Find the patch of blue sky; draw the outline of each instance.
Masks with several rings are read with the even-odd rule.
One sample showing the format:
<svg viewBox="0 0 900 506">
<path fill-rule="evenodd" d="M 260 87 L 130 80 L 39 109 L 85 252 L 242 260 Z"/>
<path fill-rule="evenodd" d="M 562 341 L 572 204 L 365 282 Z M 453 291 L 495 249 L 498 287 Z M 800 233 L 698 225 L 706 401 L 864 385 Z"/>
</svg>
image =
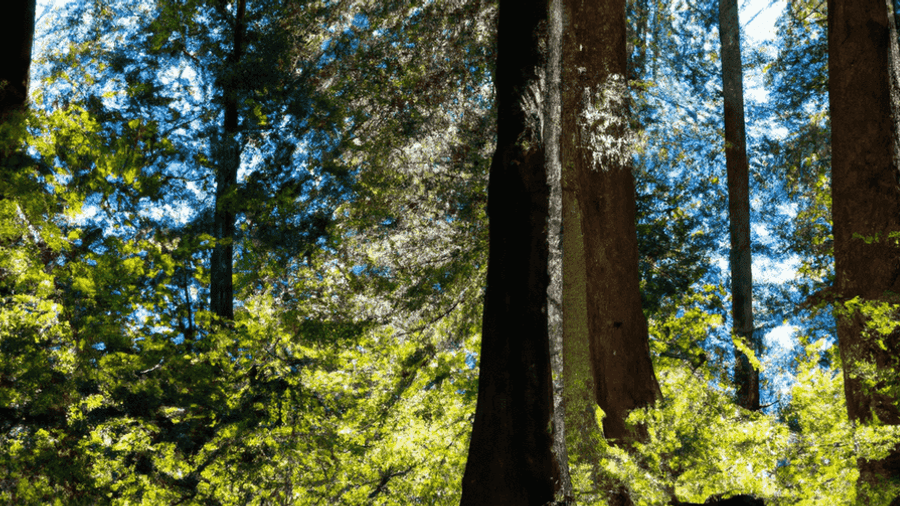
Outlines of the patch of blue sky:
<svg viewBox="0 0 900 506">
<path fill-rule="evenodd" d="M 783 214 L 791 218 L 795 218 L 798 212 L 798 204 L 794 202 L 790 202 L 788 203 L 781 203 L 776 206 L 776 211 L 781 214 Z"/>
<path fill-rule="evenodd" d="M 786 5 L 785 0 L 745 0 L 740 6 L 740 16 L 743 21 L 742 28 L 746 40 L 750 46 L 771 54 L 771 45 L 776 37 L 776 24 Z M 759 66 L 750 66 L 745 68 L 744 76 L 745 92 L 748 99 L 760 104 L 765 104 L 768 99 L 768 92 L 764 85 L 764 68 Z M 768 132 L 777 136 L 785 136 L 789 133 L 782 125 L 766 124 L 754 124 L 748 125 L 748 130 L 754 130 L 758 132 Z"/>
</svg>

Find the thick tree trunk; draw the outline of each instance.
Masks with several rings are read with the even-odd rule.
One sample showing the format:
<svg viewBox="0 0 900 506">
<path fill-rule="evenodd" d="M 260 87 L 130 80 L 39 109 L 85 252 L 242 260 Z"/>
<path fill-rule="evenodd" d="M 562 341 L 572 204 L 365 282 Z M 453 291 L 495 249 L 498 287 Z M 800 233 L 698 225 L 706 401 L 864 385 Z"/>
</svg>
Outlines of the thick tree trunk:
<svg viewBox="0 0 900 506">
<path fill-rule="evenodd" d="M 563 332 L 564 406 L 566 418 L 568 448 L 577 462 L 592 464 L 592 476 L 595 481 L 599 478 L 599 460 L 596 441 L 602 435 L 596 422 L 594 409 L 597 397 L 591 361 L 587 315 L 585 254 L 584 249 L 584 240 L 581 229 L 581 215 L 575 190 L 574 174 L 570 165 L 563 169 L 563 193 L 562 197 L 563 217 Z"/>
<path fill-rule="evenodd" d="M 0 122 L 11 112 L 23 110 L 27 100 L 29 73 L 33 41 L 36 5 L 36 0 L 9 0 L 4 2 L 0 33 L 0 47 L 4 48 L 0 54 Z"/>
<path fill-rule="evenodd" d="M 628 122 L 624 0 L 604 0 L 598 1 L 564 0 L 562 157 L 564 170 L 572 170 L 580 213 L 584 252 L 587 327 L 596 401 L 605 413 L 603 428 L 605 437 L 615 444 L 628 443 L 636 436 L 627 429 L 625 420 L 631 410 L 650 405 L 661 396 L 650 358 L 647 323 L 641 308 L 635 214 L 635 190 L 629 150 L 619 144 L 627 144 Z M 629 504 L 630 500 L 623 489 L 609 498 L 610 504 Z"/>
<path fill-rule="evenodd" d="M 237 174 L 240 163 L 240 149 L 236 136 L 238 132 L 238 117 L 236 89 L 236 79 L 232 76 L 223 81 L 224 115 L 223 134 L 215 146 L 217 165 L 217 181 L 214 223 L 214 233 L 216 244 L 211 255 L 210 284 L 211 310 L 218 316 L 227 320 L 232 320 L 234 316 L 233 299 L 233 243 L 235 231 L 235 209 L 237 202 Z M 240 61 L 243 50 L 244 17 L 246 6 L 246 0 L 238 0 L 235 20 L 233 48 L 228 60 L 227 74 L 233 72 Z"/>
<path fill-rule="evenodd" d="M 848 413 L 851 420 L 860 423 L 900 424 L 900 411 L 895 393 L 899 385 L 900 331 L 884 335 L 866 328 L 867 317 L 863 311 L 847 309 L 843 303 L 855 298 L 864 303 L 896 302 L 900 287 L 900 248 L 889 233 L 900 232 L 900 188 L 898 184 L 897 133 L 892 111 L 897 111 L 896 93 L 896 34 L 891 34 L 886 0 L 828 0 L 829 84 L 832 133 L 832 188 L 836 311 L 839 343 L 843 366 Z M 883 479 L 900 482 L 900 447 L 895 447 L 886 458 L 878 460 L 859 459 L 860 484 L 884 488 Z M 863 363 L 876 365 L 875 385 L 866 385 Z"/>
<path fill-rule="evenodd" d="M 572 162 L 575 152 L 574 141 L 570 132 L 565 137 L 559 137 L 560 149 L 568 163 L 562 164 L 560 177 L 562 221 L 562 347 L 563 393 L 562 407 L 565 419 L 567 448 L 571 461 L 590 464 L 592 468 L 592 479 L 596 482 L 600 479 L 599 456 L 597 449 L 597 440 L 603 436 L 596 422 L 595 409 L 597 396 L 591 362 L 587 316 L 585 255 L 580 212 L 577 195 L 576 168 Z M 562 23 L 564 16 L 561 1 L 555 0 L 551 3 L 551 18 L 558 17 L 560 22 L 551 24 L 550 52 L 553 59 L 556 44 L 560 45 L 558 58 L 562 58 Z M 565 121 L 560 115 L 560 121 L 574 122 L 575 110 L 567 106 Z M 554 36 L 555 29 L 559 29 L 558 38 Z"/>
<path fill-rule="evenodd" d="M 541 54 L 542 28 L 547 19 L 547 3 L 543 0 L 514 1 L 502 0 L 499 7 L 498 50 L 495 83 L 498 114 L 498 138 L 490 172 L 488 205 L 490 246 L 481 349 L 478 397 L 474 423 L 462 488 L 462 505 L 542 505 L 554 500 L 554 483 L 559 477 L 552 450 L 552 389 L 547 310 L 549 280 L 548 265 L 549 190 L 540 130 L 541 106 L 533 103 L 544 61 Z"/>
<path fill-rule="evenodd" d="M 733 328 L 736 339 L 740 339 L 753 351 L 761 349 L 755 339 L 752 303 L 752 274 L 751 265 L 749 199 L 749 166 L 746 144 L 739 22 L 737 0 L 719 0 L 720 37 L 722 52 L 726 167 L 727 165 L 729 225 L 731 250 L 730 254 Z M 760 409 L 759 388 L 759 371 L 751 365 L 748 356 L 735 347 L 735 363 L 734 378 L 737 389 L 738 404 L 745 409 L 756 411 Z"/>
</svg>

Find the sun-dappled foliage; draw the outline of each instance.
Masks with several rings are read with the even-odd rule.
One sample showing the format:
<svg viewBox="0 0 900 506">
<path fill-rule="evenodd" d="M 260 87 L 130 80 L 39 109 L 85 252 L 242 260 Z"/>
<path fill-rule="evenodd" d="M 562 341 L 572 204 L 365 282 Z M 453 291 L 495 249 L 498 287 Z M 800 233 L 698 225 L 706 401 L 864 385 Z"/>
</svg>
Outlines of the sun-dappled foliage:
<svg viewBox="0 0 900 506">
<path fill-rule="evenodd" d="M 43 14 L 37 26 L 28 109 L 0 121 L 0 504 L 459 504 L 476 403 L 489 241 L 488 178 L 498 138 L 494 87 L 498 4 L 488 0 L 188 0 L 76 0 Z M 641 301 L 649 326 L 649 349 L 662 394 L 655 405 L 632 412 L 628 423 L 647 433 L 624 448 L 591 434 L 567 433 L 567 444 L 591 450 L 568 456 L 576 503 L 606 505 L 610 489 L 622 483 L 634 504 L 653 505 L 750 494 L 774 505 L 889 504 L 900 487 L 891 483 L 858 490 L 859 459 L 882 459 L 900 442 L 896 424 L 852 422 L 848 415 L 835 318 L 858 314 L 868 342 L 887 350 L 897 330 L 899 298 L 890 292 L 882 302 L 835 298 L 826 1 L 786 2 L 774 41 L 745 45 L 744 68 L 762 74 L 766 99 L 747 98 L 753 256 L 790 274 L 753 281 L 758 334 L 791 327 L 789 337 L 744 350 L 762 377 L 762 410 L 749 412 L 736 404 L 728 290 L 728 218 L 716 1 L 628 0 L 629 98 L 633 131 Z M 209 301 L 213 250 L 226 242 L 233 244 L 234 319 L 217 317 Z M 891 363 L 855 363 L 855 378 L 887 403 L 900 399 L 897 357 Z M 222 167 L 233 154 L 238 165 L 235 186 L 217 196 Z M 234 237 L 216 236 L 215 215 L 225 209 L 234 214 Z M 224 128 L 229 103 L 237 113 L 235 130 Z M 239 61 L 231 54 L 238 32 L 245 44 Z M 897 237 L 858 237 L 867 244 Z M 572 400 L 571 409 L 596 409 Z"/>
</svg>

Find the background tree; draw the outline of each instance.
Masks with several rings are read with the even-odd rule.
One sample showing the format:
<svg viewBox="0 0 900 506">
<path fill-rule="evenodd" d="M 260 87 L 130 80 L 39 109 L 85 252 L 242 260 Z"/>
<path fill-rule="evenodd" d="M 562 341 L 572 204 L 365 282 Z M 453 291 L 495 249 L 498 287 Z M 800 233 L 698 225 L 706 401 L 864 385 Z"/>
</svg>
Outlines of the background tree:
<svg viewBox="0 0 900 506">
<path fill-rule="evenodd" d="M 750 231 L 749 167 L 745 133 L 742 67 L 740 41 L 740 27 L 736 0 L 719 0 L 719 29 L 722 51 L 722 74 L 724 98 L 725 147 L 728 182 L 729 227 L 731 246 L 730 259 L 733 327 L 736 338 L 746 347 L 755 352 L 760 349 L 754 334 Z M 737 391 L 738 404 L 754 412 L 760 408 L 759 393 L 759 371 L 742 350 L 736 347 L 734 375 Z"/>
<path fill-rule="evenodd" d="M 240 71 L 241 57 L 244 51 L 246 0 L 237 0 L 233 7 L 234 12 L 226 14 L 233 34 L 230 51 L 226 58 L 226 66 L 218 82 L 222 89 L 223 124 L 221 133 L 213 143 L 216 168 L 216 182 L 213 235 L 216 240 L 210 259 L 210 308 L 217 316 L 230 321 L 234 316 L 233 300 L 234 296 L 232 266 L 234 249 L 235 217 L 234 209 L 237 198 L 238 169 L 241 163 L 240 147 L 236 138 L 239 132 L 239 112 L 238 108 L 239 90 L 252 90 L 252 74 Z M 227 2 L 221 6 L 229 6 Z"/>
</svg>

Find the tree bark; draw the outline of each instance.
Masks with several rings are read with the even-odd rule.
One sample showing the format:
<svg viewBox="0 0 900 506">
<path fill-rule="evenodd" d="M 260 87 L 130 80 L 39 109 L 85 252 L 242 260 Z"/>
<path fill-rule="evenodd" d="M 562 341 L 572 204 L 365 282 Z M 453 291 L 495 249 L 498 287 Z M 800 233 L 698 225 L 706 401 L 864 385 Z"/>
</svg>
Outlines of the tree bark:
<svg viewBox="0 0 900 506">
<path fill-rule="evenodd" d="M 600 479 L 600 456 L 597 450 L 597 440 L 603 436 L 596 422 L 594 409 L 597 401 L 590 351 L 587 315 L 585 249 L 581 223 L 581 215 L 577 194 L 576 168 L 573 162 L 575 146 L 571 131 L 576 112 L 572 105 L 574 87 L 567 87 L 566 118 L 560 117 L 571 129 L 566 135 L 559 138 L 561 155 L 567 162 L 561 164 L 562 252 L 562 324 L 563 398 L 562 405 L 567 429 L 566 434 L 567 447 L 572 461 L 591 464 L 591 476 L 594 483 Z M 558 42 L 551 38 L 550 48 L 552 53 L 555 42 L 562 46 L 562 22 L 564 17 L 561 2 L 553 1 L 554 6 L 558 5 L 560 11 L 557 15 L 560 21 Z M 563 57 L 561 46 L 559 58 Z M 555 11 L 551 10 L 551 18 Z"/>
<path fill-rule="evenodd" d="M 553 422 L 554 452 L 559 468 L 560 478 L 557 487 L 557 497 L 562 497 L 562 504 L 574 504 L 574 492 L 569 472 L 569 461 L 567 445 L 566 407 L 565 390 L 567 372 L 564 357 L 564 318 L 568 310 L 563 303 L 564 272 L 563 267 L 563 206 L 562 171 L 560 153 L 561 107 L 561 73 L 560 69 L 562 48 L 562 0 L 548 0 L 547 60 L 545 66 L 543 104 L 543 138 L 550 191 L 549 226 L 549 257 L 551 276 L 548 298 L 548 312 L 550 335 L 551 368 L 553 376 Z"/>
<path fill-rule="evenodd" d="M 571 170 L 581 219 L 585 272 L 584 282 L 590 357 L 596 403 L 604 410 L 603 428 L 605 437 L 614 444 L 626 444 L 640 436 L 628 430 L 625 421 L 630 411 L 650 405 L 661 396 L 650 358 L 647 323 L 641 308 L 635 214 L 635 186 L 627 144 L 628 127 L 625 4 L 625 0 L 564 0 L 562 160 L 564 171 Z M 627 493 L 621 488 L 609 498 L 609 504 L 631 504 Z M 613 140 L 609 149 L 599 139 Z M 598 114 L 608 121 L 593 121 Z"/>
<path fill-rule="evenodd" d="M 552 450 L 552 389 L 547 310 L 549 280 L 548 263 L 549 189 L 539 122 L 541 107 L 532 103 L 544 62 L 541 52 L 542 28 L 547 19 L 547 5 L 545 0 L 512 1 L 502 0 L 499 6 L 497 61 L 495 83 L 498 117 L 497 147 L 491 165 L 488 190 L 489 240 L 489 259 L 483 321 L 478 397 L 473 428 L 462 486 L 461 505 L 543 505 L 554 500 L 554 484 L 559 475 Z"/>
<path fill-rule="evenodd" d="M 0 47 L 4 48 L 0 56 L 0 121 L 2 121 L 12 112 L 24 110 L 27 101 L 29 74 L 33 42 L 36 6 L 36 0 L 10 0 L 5 2 L 0 32 Z"/>
<path fill-rule="evenodd" d="M 832 133 L 832 206 L 835 266 L 835 309 L 848 413 L 851 420 L 863 424 L 875 422 L 888 425 L 900 425 L 900 411 L 895 393 L 898 386 L 898 360 L 900 356 L 900 333 L 896 330 L 887 335 L 866 329 L 867 316 L 860 310 L 848 309 L 844 303 L 857 297 L 860 302 L 895 302 L 900 289 L 900 247 L 888 234 L 900 231 L 900 187 L 898 181 L 897 130 L 896 33 L 891 33 L 886 0 L 828 0 L 829 87 Z M 877 460 L 859 459 L 859 485 L 881 488 L 885 479 L 900 482 L 900 447 L 895 446 L 886 458 Z M 878 375 L 875 385 L 867 385 L 862 368 L 863 363 L 874 364 Z"/>
<path fill-rule="evenodd" d="M 754 335 L 754 327 L 752 303 L 752 281 L 750 235 L 749 166 L 746 144 L 740 37 L 737 0 L 719 0 L 720 37 L 722 52 L 726 165 L 727 169 L 729 224 L 731 251 L 730 255 L 733 329 L 736 338 L 741 340 L 752 350 L 757 352 L 760 348 Z M 747 355 L 735 348 L 735 362 L 734 379 L 736 384 L 738 404 L 745 409 L 756 411 L 760 410 L 759 385 L 759 371 L 752 366 Z"/>
<path fill-rule="evenodd" d="M 217 163 L 216 179 L 217 183 L 214 222 L 214 235 L 216 242 L 211 256 L 210 269 L 210 286 L 211 310 L 222 319 L 233 320 L 234 316 L 233 269 L 233 243 L 235 231 L 235 210 L 237 198 L 237 174 L 240 163 L 240 147 L 236 137 L 238 129 L 237 86 L 235 72 L 243 51 L 244 19 L 246 0 L 238 0 L 236 7 L 233 48 L 228 58 L 225 74 L 230 76 L 222 81 L 223 105 L 224 112 L 223 133 L 214 146 Z"/>
</svg>

